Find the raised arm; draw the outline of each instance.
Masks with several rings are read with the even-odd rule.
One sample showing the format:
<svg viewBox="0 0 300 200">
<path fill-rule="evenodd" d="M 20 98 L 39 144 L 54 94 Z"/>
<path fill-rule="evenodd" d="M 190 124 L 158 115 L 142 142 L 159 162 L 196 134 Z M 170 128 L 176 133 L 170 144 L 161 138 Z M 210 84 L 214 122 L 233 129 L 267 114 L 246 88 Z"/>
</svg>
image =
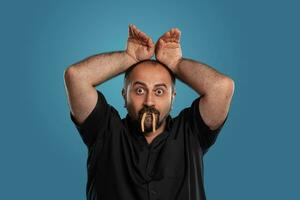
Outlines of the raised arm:
<svg viewBox="0 0 300 200">
<path fill-rule="evenodd" d="M 68 103 L 72 114 L 79 124 L 83 123 L 84 121 L 92 111 L 97 102 L 97 95 L 96 86 L 106 81 L 123 72 L 135 63 L 152 57 L 154 53 L 154 45 L 152 39 L 133 25 L 129 25 L 129 33 L 126 50 L 100 54 L 91 56 L 83 60 L 68 67 L 64 72 L 64 77 L 66 93 L 68 98 Z"/>
<path fill-rule="evenodd" d="M 181 33 L 179 29 L 175 28 L 167 32 L 162 36 L 161 36 L 156 44 L 155 53 L 158 60 L 166 65 L 175 73 L 176 77 L 183 81 L 195 90 L 199 95 L 203 96 L 199 103 L 199 111 L 205 123 L 213 130 L 217 129 L 224 121 L 228 113 L 230 107 L 230 103 L 234 92 L 234 81 L 228 77 L 207 65 L 190 59 L 182 58 L 182 53 L 180 43 L 180 39 Z"/>
</svg>

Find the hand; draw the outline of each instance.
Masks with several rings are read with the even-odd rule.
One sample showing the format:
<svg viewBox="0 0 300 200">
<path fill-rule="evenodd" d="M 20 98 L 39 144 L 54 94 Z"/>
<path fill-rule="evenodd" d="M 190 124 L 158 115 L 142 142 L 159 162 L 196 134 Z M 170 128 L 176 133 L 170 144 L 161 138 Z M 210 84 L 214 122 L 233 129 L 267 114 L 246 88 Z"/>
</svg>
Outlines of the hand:
<svg viewBox="0 0 300 200">
<path fill-rule="evenodd" d="M 153 56 L 155 47 L 153 42 L 152 39 L 143 32 L 138 29 L 135 25 L 130 24 L 129 27 L 129 36 L 127 42 L 127 44 L 126 53 L 137 62 L 144 60 L 149 59 Z"/>
<path fill-rule="evenodd" d="M 168 67 L 169 67 L 175 74 L 177 65 L 180 61 L 182 57 L 182 53 L 181 49 L 180 40 L 181 33 L 179 29 L 177 28 L 172 28 L 172 29 L 162 35 L 157 42 L 155 46 L 155 51 L 156 59 L 167 66 Z"/>
</svg>

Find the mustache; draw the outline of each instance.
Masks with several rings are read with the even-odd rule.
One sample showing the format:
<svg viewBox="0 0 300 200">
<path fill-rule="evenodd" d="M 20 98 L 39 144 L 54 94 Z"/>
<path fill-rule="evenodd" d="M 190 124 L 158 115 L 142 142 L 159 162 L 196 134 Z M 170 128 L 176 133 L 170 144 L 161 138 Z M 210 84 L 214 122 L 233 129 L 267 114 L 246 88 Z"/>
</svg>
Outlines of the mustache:
<svg viewBox="0 0 300 200">
<path fill-rule="evenodd" d="M 140 119 L 144 113 L 153 113 L 158 115 L 159 117 L 160 113 L 158 110 L 151 106 L 152 107 L 148 106 L 144 106 L 138 113 Z"/>
</svg>

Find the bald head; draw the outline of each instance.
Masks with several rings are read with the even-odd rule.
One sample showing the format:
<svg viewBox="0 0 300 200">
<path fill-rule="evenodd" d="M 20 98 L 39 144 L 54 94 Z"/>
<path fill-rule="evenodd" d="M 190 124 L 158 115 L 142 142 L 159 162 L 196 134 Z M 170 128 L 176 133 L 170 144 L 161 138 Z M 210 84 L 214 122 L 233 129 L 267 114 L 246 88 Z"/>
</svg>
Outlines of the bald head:
<svg viewBox="0 0 300 200">
<path fill-rule="evenodd" d="M 152 73 L 167 73 L 171 81 L 173 91 L 175 88 L 175 76 L 171 70 L 168 67 L 156 60 L 143 60 L 131 66 L 125 71 L 124 80 L 124 87 L 125 89 L 128 84 L 130 79 L 130 75 L 135 71 L 147 72 L 146 76 L 151 76 L 156 75 Z M 157 70 L 153 71 L 146 70 L 150 68 L 157 68 L 155 69 Z"/>
</svg>

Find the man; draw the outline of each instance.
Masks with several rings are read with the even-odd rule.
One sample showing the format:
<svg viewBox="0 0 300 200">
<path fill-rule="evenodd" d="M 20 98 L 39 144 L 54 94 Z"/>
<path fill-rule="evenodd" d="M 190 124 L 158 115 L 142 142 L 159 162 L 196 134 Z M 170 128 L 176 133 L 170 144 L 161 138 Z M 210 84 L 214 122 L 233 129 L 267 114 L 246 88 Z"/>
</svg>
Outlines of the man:
<svg viewBox="0 0 300 200">
<path fill-rule="evenodd" d="M 129 35 L 126 50 L 92 56 L 67 68 L 64 75 L 67 95 L 70 108 L 70 116 L 88 149 L 88 158 L 87 162 L 88 178 L 86 191 L 88 199 L 115 200 L 143 200 L 150 199 L 173 200 L 201 200 L 205 199 L 203 176 L 203 156 L 216 139 L 227 118 L 230 105 L 234 90 L 234 82 L 228 77 L 218 72 L 209 66 L 189 59 L 183 58 L 180 45 L 180 31 L 176 28 L 172 29 L 161 36 L 155 45 L 152 39 L 133 25 L 129 25 Z M 96 86 L 126 71 L 122 93 L 128 113 L 125 119 L 121 119 L 118 113 L 113 106 L 109 105 L 101 92 L 95 89 Z M 191 106 L 181 111 L 177 117 L 173 118 L 169 115 L 176 94 L 175 87 L 175 76 L 190 86 L 199 94 L 199 98 L 195 99 Z M 156 60 L 149 60 L 155 54 Z"/>
</svg>

